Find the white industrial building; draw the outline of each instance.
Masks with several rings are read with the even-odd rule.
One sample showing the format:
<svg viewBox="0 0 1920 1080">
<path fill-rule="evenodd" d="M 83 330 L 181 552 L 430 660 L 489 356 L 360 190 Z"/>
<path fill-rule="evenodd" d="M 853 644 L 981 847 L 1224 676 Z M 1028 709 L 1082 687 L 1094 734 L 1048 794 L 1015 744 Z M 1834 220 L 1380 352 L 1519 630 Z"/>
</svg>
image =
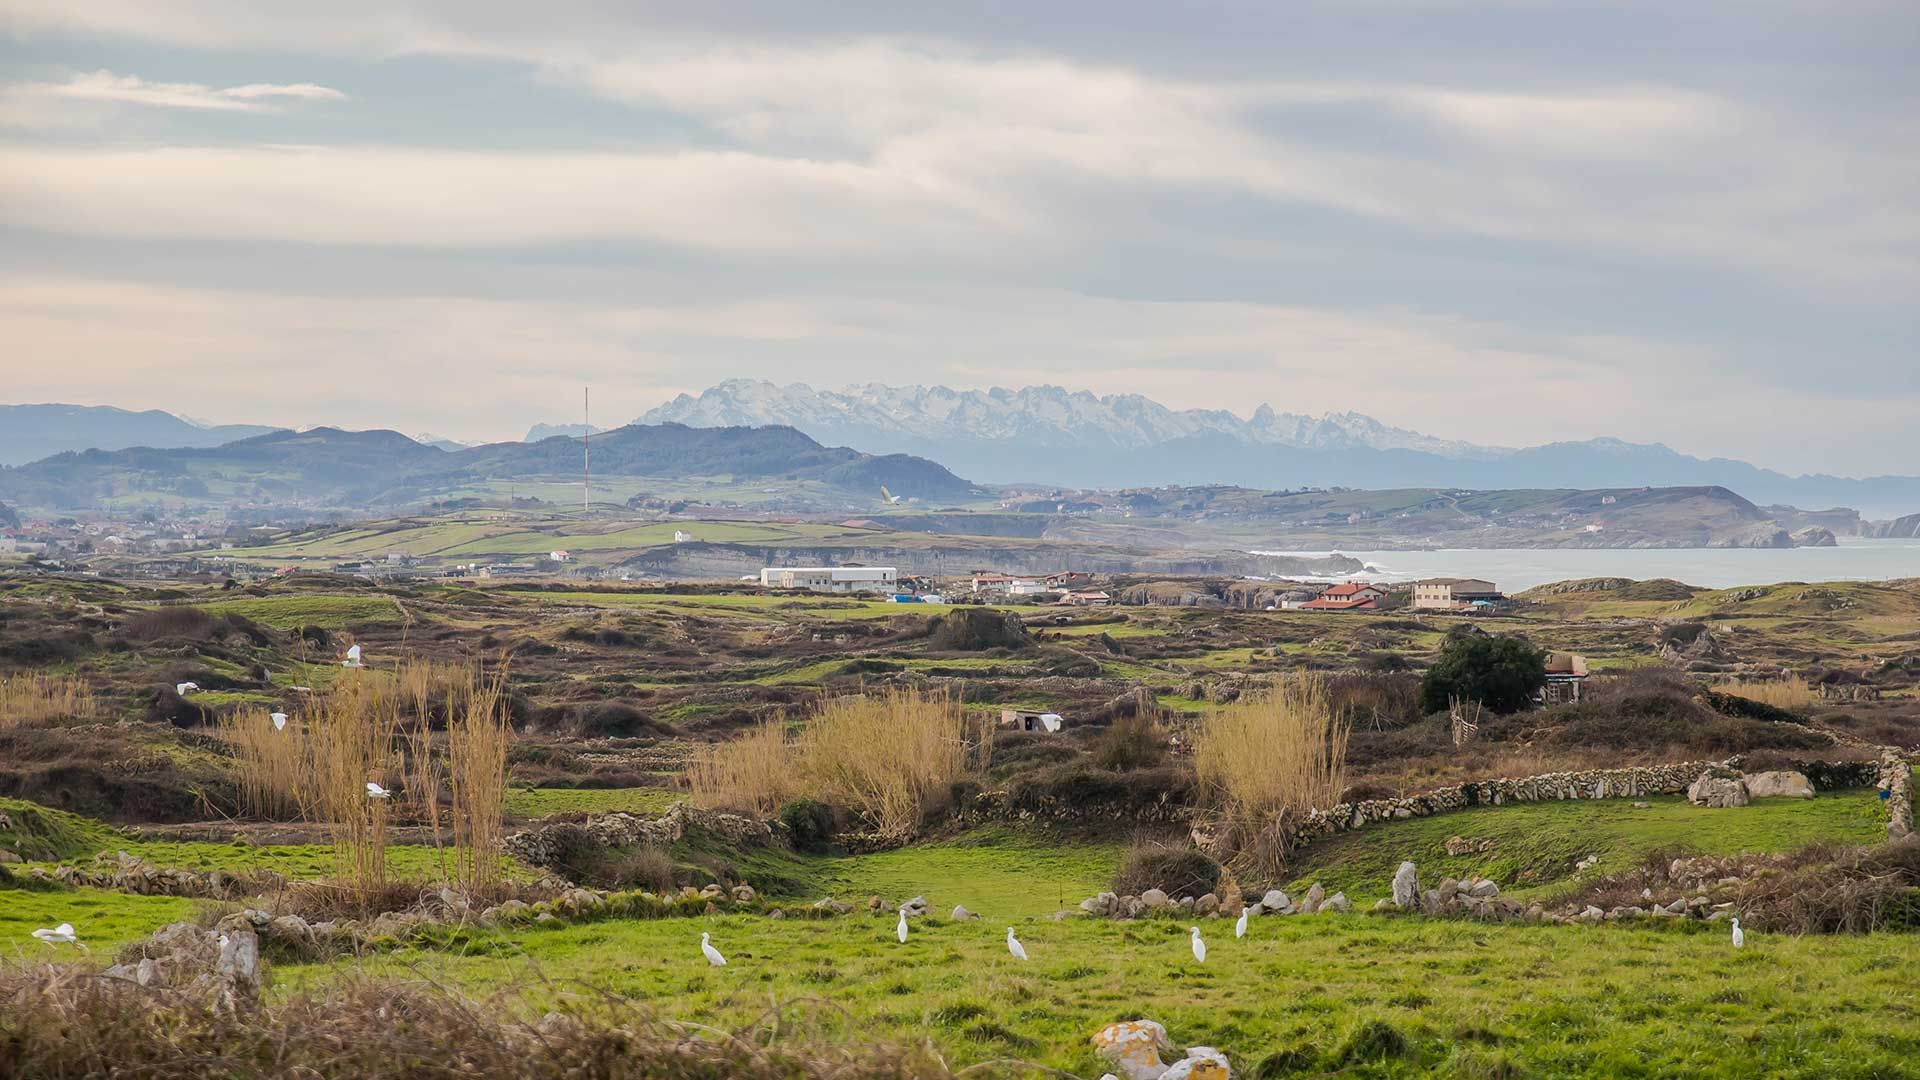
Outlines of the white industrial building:
<svg viewBox="0 0 1920 1080">
<path fill-rule="evenodd" d="M 894 592 L 897 587 L 897 570 L 893 567 L 830 567 L 776 568 L 768 567 L 760 572 L 760 584 L 767 588 L 804 589 L 819 592 L 845 593 L 856 592 Z"/>
</svg>

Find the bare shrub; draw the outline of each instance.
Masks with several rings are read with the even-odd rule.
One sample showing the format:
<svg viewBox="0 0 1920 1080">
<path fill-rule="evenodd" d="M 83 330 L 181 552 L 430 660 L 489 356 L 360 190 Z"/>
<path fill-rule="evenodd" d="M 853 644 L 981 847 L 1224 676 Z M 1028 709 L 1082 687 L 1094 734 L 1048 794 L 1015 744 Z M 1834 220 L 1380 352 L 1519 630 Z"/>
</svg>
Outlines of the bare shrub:
<svg viewBox="0 0 1920 1080">
<path fill-rule="evenodd" d="M 331 827 L 339 872 L 360 893 L 375 894 L 386 888 L 386 838 L 390 800 L 369 796 L 367 785 L 374 782 L 391 791 L 402 771 L 396 744 L 402 716 L 403 692 L 393 679 L 366 672 L 344 681 L 321 699 L 308 724 L 313 744 L 314 809 Z"/>
<path fill-rule="evenodd" d="M 217 620 L 202 609 L 190 606 L 166 606 L 143 611 L 130 616 L 122 626 L 122 634 L 128 641 L 151 642 L 174 640 L 207 640 L 214 636 Z"/>
<path fill-rule="evenodd" d="M 1120 771 L 1152 767 L 1161 763 L 1167 751 L 1167 734 L 1151 713 L 1137 713 L 1117 720 L 1093 740 L 1090 750 L 1094 763 L 1105 769 Z"/>
<path fill-rule="evenodd" d="M 64 676 L 19 675 L 0 678 L 0 729 L 67 719 L 87 719 L 97 715 L 97 705 L 90 686 L 84 679 Z"/>
<path fill-rule="evenodd" d="M 1186 896 L 1198 897 L 1215 890 L 1222 873 L 1220 864 L 1204 852 L 1188 844 L 1138 840 L 1130 846 L 1124 862 L 1112 882 L 1112 891 L 1122 895 L 1137 895 L 1149 889 L 1159 889 L 1175 900 Z"/>
<path fill-rule="evenodd" d="M 447 727 L 447 770 L 451 799 L 451 814 L 455 846 L 457 879 L 469 892 L 482 896 L 500 880 L 504 847 L 507 765 L 511 728 L 504 696 L 505 671 L 487 678 L 470 668 L 456 704 L 451 702 Z"/>
<path fill-rule="evenodd" d="M 1276 869 L 1294 822 L 1312 809 L 1331 806 L 1343 788 L 1349 725 L 1338 713 L 1322 679 L 1312 674 L 1277 678 L 1267 689 L 1210 711 L 1201 723 L 1195 742 L 1194 764 L 1204 799 L 1217 810 L 1227 831 L 1227 848 L 1267 869 Z"/>
</svg>

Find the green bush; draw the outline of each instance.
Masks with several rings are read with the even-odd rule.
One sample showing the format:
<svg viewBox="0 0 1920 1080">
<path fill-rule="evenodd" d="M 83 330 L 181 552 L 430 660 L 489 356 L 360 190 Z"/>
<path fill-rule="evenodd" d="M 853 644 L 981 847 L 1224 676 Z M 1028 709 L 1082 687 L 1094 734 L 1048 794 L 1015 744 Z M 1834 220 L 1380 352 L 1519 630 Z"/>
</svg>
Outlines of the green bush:
<svg viewBox="0 0 1920 1080">
<path fill-rule="evenodd" d="M 1437 661 L 1427 672 L 1421 683 L 1421 706 L 1428 714 L 1446 710 L 1454 699 L 1475 701 L 1498 713 L 1511 713 L 1527 707 L 1545 683 L 1546 653 L 1518 635 L 1489 635 L 1476 631 L 1450 634 Z"/>
<path fill-rule="evenodd" d="M 804 850 L 818 850 L 825 847 L 831 840 L 834 832 L 834 815 L 831 807 L 817 800 L 801 799 L 787 804 L 780 809 L 778 819 L 788 830 L 795 847 Z"/>
</svg>

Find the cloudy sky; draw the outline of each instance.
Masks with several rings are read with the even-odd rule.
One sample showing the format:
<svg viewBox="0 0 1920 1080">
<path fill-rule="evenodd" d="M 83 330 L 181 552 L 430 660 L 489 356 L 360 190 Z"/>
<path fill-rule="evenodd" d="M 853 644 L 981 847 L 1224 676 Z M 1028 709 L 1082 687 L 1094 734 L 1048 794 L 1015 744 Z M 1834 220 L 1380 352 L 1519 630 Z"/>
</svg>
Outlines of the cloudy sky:
<svg viewBox="0 0 1920 1080">
<path fill-rule="evenodd" d="M 1423 0 L 806 4 L 339 0 L 0 0 L 0 397 L 165 408 L 207 420 L 390 427 L 470 438 L 517 437 L 532 421 L 572 419 L 590 382 L 599 422 L 616 422 L 723 378 L 1018 386 L 1035 383 L 1150 395 L 1174 406 L 1360 411 L 1429 433 L 1511 445 L 1610 434 L 1799 471 L 1920 473 L 1920 7 L 1910 2 Z"/>
</svg>

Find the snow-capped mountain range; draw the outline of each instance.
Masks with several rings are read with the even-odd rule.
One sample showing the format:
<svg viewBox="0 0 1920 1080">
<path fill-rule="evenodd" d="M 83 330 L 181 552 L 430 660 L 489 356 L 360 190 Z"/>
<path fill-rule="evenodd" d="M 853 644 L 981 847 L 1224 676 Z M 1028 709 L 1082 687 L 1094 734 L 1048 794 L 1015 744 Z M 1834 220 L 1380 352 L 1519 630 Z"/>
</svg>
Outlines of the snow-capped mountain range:
<svg viewBox="0 0 1920 1080">
<path fill-rule="evenodd" d="M 820 441 L 878 454 L 905 453 L 933 459 L 972 481 L 1110 488 L 1181 484 L 1227 483 L 1269 489 L 1327 486 L 1361 487 L 1562 488 L 1713 485 L 1729 487 L 1757 503 L 1808 507 L 1851 506 L 1873 516 L 1899 515 L 1920 508 L 1920 477 L 1889 476 L 1858 479 L 1818 475 L 1791 476 L 1730 459 L 1692 457 L 1663 446 L 1604 438 L 1515 449 L 1436 438 L 1352 412 L 1303 415 L 1261 405 L 1245 418 L 1224 410 L 1174 410 L 1141 395 L 1099 395 L 1049 386 L 980 390 L 865 384 L 825 392 L 803 385 L 733 378 L 694 395 L 683 394 L 641 416 L 640 424 L 675 422 L 692 427 L 788 425 Z"/>
<path fill-rule="evenodd" d="M 1504 452 L 1392 427 L 1354 411 L 1316 416 L 1278 411 L 1263 403 L 1246 419 L 1225 410 L 1195 409 L 1175 410 L 1138 394 L 1099 395 L 1052 386 L 956 390 L 943 386 L 890 386 L 873 382 L 828 392 L 797 383 L 784 386 L 761 380 L 731 379 L 693 396 L 683 394 L 643 415 L 639 423 L 676 422 L 698 427 L 787 424 L 817 437 L 840 431 L 867 444 L 889 440 L 1003 440 L 1049 447 L 1145 448 L 1192 437 L 1219 436 L 1252 443 L 1320 450 L 1359 448 L 1410 450 L 1452 458 L 1484 458 Z"/>
</svg>

